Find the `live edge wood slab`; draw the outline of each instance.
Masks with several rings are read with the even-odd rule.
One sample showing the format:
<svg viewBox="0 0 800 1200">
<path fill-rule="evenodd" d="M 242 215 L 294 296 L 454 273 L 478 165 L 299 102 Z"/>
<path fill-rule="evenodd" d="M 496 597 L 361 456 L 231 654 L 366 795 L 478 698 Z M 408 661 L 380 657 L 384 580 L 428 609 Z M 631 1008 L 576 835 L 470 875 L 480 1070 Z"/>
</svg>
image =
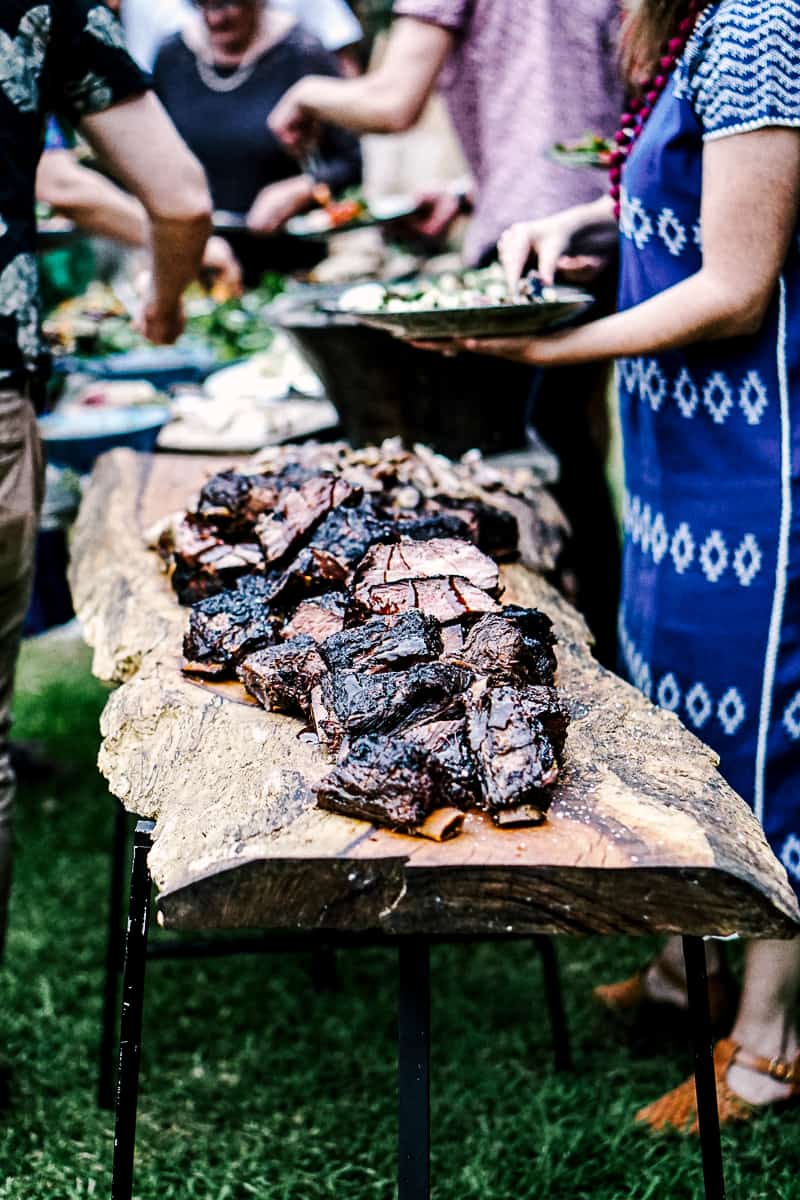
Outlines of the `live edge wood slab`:
<svg viewBox="0 0 800 1200">
<path fill-rule="evenodd" d="M 112 791 L 130 811 L 157 821 L 149 864 L 158 889 L 160 920 L 177 929 L 245 928 L 440 935 L 679 932 L 700 935 L 791 936 L 799 932 L 800 911 L 786 877 L 749 809 L 718 775 L 714 755 L 677 721 L 593 661 L 583 620 L 540 576 L 518 563 L 503 569 L 506 602 L 542 607 L 554 618 L 559 638 L 559 682 L 576 706 L 563 771 L 545 827 L 503 832 L 478 815 L 469 815 L 463 835 L 443 845 L 401 835 L 320 811 L 313 804 L 309 786 L 330 768 L 318 746 L 297 738 L 300 722 L 258 709 L 235 684 L 211 690 L 181 676 L 178 657 L 186 618 L 141 534 L 156 520 L 182 507 L 205 477 L 228 462 L 135 454 L 121 449 L 98 461 L 73 539 L 71 577 L 74 600 L 101 679 L 117 683 L 103 715 L 100 767 Z"/>
</svg>

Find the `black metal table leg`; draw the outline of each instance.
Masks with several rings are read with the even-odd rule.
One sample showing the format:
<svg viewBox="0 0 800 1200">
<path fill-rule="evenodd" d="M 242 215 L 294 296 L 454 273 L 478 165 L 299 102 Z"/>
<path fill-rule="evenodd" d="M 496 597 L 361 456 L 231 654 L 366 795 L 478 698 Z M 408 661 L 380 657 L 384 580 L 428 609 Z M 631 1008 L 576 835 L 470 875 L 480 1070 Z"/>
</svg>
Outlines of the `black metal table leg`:
<svg viewBox="0 0 800 1200">
<path fill-rule="evenodd" d="M 147 942 L 151 896 L 151 881 L 147 863 L 154 823 L 150 821 L 138 821 L 134 837 L 129 910 L 126 937 L 120 1034 L 120 1051 L 117 1087 L 113 1167 L 111 1200 L 131 1200 L 132 1194 L 144 993 Z"/>
<path fill-rule="evenodd" d="M 713 1038 L 709 1005 L 707 972 L 704 943 L 701 938 L 687 936 L 682 939 L 686 970 L 690 1025 L 695 1072 L 695 1082 L 706 1200 L 726 1200 L 713 1052 Z"/>
<path fill-rule="evenodd" d="M 399 946 L 399 992 L 398 1057 L 399 1080 L 398 1127 L 399 1140 L 398 1171 L 398 1200 L 429 1200 L 430 1190 L 430 1002 L 429 945 L 424 939 L 401 939 Z"/>
<path fill-rule="evenodd" d="M 571 1071 L 574 1065 L 572 1057 L 568 1026 L 564 1006 L 560 974 L 555 944 L 551 938 L 544 936 L 535 938 L 542 962 L 544 984 L 553 1042 L 555 1071 Z"/>
<path fill-rule="evenodd" d="M 127 836 L 127 815 L 122 803 L 117 803 L 113 831 L 105 969 L 101 1038 L 99 1051 L 98 1104 L 100 1108 L 109 1110 L 113 1109 L 113 1098 L 115 1058 L 117 1053 L 117 1013 L 119 976 L 123 965 L 124 930 L 122 924 L 125 853 Z"/>
<path fill-rule="evenodd" d="M 332 945 L 324 943 L 312 949 L 311 974 L 313 988 L 318 993 L 339 991 L 341 985 L 337 965 L 336 951 Z"/>
</svg>

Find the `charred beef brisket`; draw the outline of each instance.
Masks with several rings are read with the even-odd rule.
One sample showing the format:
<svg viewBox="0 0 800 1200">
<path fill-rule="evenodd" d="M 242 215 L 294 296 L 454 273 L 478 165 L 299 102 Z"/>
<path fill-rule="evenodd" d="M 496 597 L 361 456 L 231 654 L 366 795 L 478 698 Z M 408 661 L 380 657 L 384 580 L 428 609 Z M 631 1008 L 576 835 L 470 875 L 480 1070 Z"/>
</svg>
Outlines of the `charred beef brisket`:
<svg viewBox="0 0 800 1200">
<path fill-rule="evenodd" d="M 271 512 L 260 517 L 256 523 L 256 535 L 263 549 L 266 564 L 274 564 L 287 557 L 304 543 L 331 510 L 345 503 L 357 503 L 361 498 L 362 492 L 342 478 L 323 473 L 306 480 L 297 487 L 290 487 L 282 491 L 274 508 Z"/>
<path fill-rule="evenodd" d="M 353 593 L 354 609 L 365 617 L 376 614 L 389 615 L 419 609 L 436 618 L 442 625 L 495 612 L 501 612 L 500 605 L 484 591 L 474 586 L 467 579 L 450 577 L 412 580 L 388 584 L 362 584 L 355 587 Z"/>
<path fill-rule="evenodd" d="M 499 571 L 496 563 L 470 543 L 454 538 L 436 538 L 421 542 L 403 540 L 396 544 L 375 546 L 364 557 L 358 568 L 354 582 L 357 588 L 444 577 L 464 578 L 474 587 L 493 594 L 499 592 Z"/>
<path fill-rule="evenodd" d="M 476 759 L 469 744 L 465 719 L 434 721 L 423 724 L 415 724 L 403 731 L 403 740 L 422 747 L 436 758 L 444 768 L 452 784 L 451 801 L 459 807 L 466 809 L 480 802 L 480 784 Z"/>
<path fill-rule="evenodd" d="M 365 736 L 355 742 L 342 762 L 317 786 L 317 802 L 323 809 L 407 831 L 421 825 L 434 809 L 453 803 L 452 787 L 447 772 L 437 758 L 421 747 L 402 740 Z"/>
<path fill-rule="evenodd" d="M 324 519 L 317 529 L 309 544 L 313 548 L 324 551 L 333 556 L 348 570 L 355 568 L 372 546 L 381 543 L 397 541 L 399 536 L 396 526 L 376 516 L 372 507 L 366 500 L 357 505 L 332 509 Z"/>
<path fill-rule="evenodd" d="M 183 642 L 184 671 L 216 677 L 234 677 L 236 665 L 242 658 L 253 651 L 275 643 L 278 639 L 277 625 L 263 596 L 254 591 L 237 590 L 223 592 L 195 604 L 191 610 L 189 626 Z"/>
<path fill-rule="evenodd" d="M 472 679 L 468 670 L 437 662 L 418 665 L 409 670 L 367 674 L 354 671 L 336 671 L 324 676 L 312 692 L 312 714 L 320 741 L 337 751 L 343 740 L 374 733 L 388 733 L 401 727 L 404 722 L 417 724 L 447 715 L 457 699 L 463 696 Z"/>
<path fill-rule="evenodd" d="M 361 626 L 334 634 L 323 643 L 320 650 L 323 659 L 331 671 L 349 670 L 373 672 L 402 669 L 419 662 L 436 660 L 442 652 L 442 640 L 438 622 L 418 610 L 412 610 L 398 616 L 373 618 Z"/>
<path fill-rule="evenodd" d="M 484 676 L 491 685 L 512 684 L 516 686 L 535 685 L 553 685 L 556 663 L 553 647 L 553 637 L 546 617 L 547 627 L 542 626 L 542 637 L 526 636 L 526 632 L 535 624 L 534 620 L 508 614 L 510 609 L 505 609 L 500 613 L 483 617 L 471 629 L 462 648 L 454 653 L 454 660 L 467 665 L 479 676 Z M 531 613 L 535 610 L 519 610 Z"/>
<path fill-rule="evenodd" d="M 312 637 L 317 643 L 321 643 L 333 634 L 340 632 L 344 627 L 349 605 L 347 597 L 341 592 L 332 591 L 316 597 L 301 601 L 282 630 L 282 636 L 287 640 L 300 635 L 306 634 Z"/>
<path fill-rule="evenodd" d="M 551 707 L 561 709 L 556 693 L 550 689 L 523 690 L 506 686 L 477 688 L 471 697 L 467 725 L 469 745 L 477 760 L 484 803 L 491 811 L 531 805 L 544 812 L 550 800 L 542 792 L 556 780 L 559 765 L 556 746 L 547 731 L 545 721 L 552 720 L 557 727 L 561 718 L 551 714 Z M 546 691 L 552 695 L 540 695 Z"/>
<path fill-rule="evenodd" d="M 265 709 L 305 716 L 309 714 L 311 692 L 324 674 L 326 669 L 312 637 L 300 636 L 249 655 L 237 668 L 237 675 L 247 690 Z"/>
</svg>

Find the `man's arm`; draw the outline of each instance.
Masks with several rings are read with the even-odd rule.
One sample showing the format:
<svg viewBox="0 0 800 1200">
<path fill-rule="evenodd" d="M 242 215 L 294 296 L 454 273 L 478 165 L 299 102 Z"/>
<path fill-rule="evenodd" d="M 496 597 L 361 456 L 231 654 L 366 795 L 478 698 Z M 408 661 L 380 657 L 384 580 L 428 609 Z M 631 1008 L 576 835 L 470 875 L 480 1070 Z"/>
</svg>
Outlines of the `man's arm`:
<svg viewBox="0 0 800 1200">
<path fill-rule="evenodd" d="M 99 156 L 126 189 L 140 200 L 152 224 L 150 237 L 153 260 L 152 293 L 143 315 L 144 332 L 153 341 L 173 341 L 182 326 L 180 298 L 185 288 L 197 275 L 211 226 L 211 201 L 203 169 L 182 141 L 158 100 L 150 92 L 81 119 L 81 131 Z"/>
<path fill-rule="evenodd" d="M 446 28 L 413 18 L 399 18 L 393 26 L 382 61 L 376 68 L 360 78 L 343 80 L 317 76 L 305 77 L 287 91 L 270 116 L 269 125 L 290 151 L 302 154 L 318 139 L 320 124 L 325 123 L 339 125 L 358 133 L 395 132 L 406 130 L 416 123 L 434 87 L 439 74 L 455 42 L 455 34 Z"/>
<path fill-rule="evenodd" d="M 36 179 L 36 199 L 45 203 L 88 233 L 108 238 L 132 247 L 146 246 L 148 239 L 148 219 L 142 204 L 98 172 L 82 165 L 71 149 L 47 150 L 40 161 Z"/>
</svg>

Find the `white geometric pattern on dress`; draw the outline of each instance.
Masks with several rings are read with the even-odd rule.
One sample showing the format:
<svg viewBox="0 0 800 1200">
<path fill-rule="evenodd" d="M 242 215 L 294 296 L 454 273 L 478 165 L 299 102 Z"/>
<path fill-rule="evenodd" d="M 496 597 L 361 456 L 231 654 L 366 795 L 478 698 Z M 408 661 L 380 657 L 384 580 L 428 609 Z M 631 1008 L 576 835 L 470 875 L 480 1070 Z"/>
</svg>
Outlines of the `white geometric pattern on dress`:
<svg viewBox="0 0 800 1200">
<path fill-rule="evenodd" d="M 660 564 L 669 548 L 669 537 L 663 515 L 658 513 L 652 523 L 651 528 L 651 552 L 656 565 Z"/>
<path fill-rule="evenodd" d="M 730 412 L 734 403 L 732 391 L 723 373 L 718 371 L 711 376 L 706 385 L 703 392 L 703 401 L 711 414 L 715 424 L 723 424 Z"/>
<path fill-rule="evenodd" d="M 676 679 L 672 672 L 663 677 L 659 684 L 657 691 L 657 702 L 660 707 L 668 711 L 674 712 L 679 708 L 681 700 L 681 692 Z"/>
<path fill-rule="evenodd" d="M 624 358 L 619 360 L 619 366 L 622 380 L 626 389 L 631 395 L 635 395 L 639 391 L 642 366 L 642 358 Z"/>
<path fill-rule="evenodd" d="M 636 495 L 632 500 L 630 508 L 630 531 L 632 540 L 635 545 L 639 544 L 641 537 L 641 499 Z"/>
<path fill-rule="evenodd" d="M 641 386 L 642 396 L 648 400 L 653 411 L 658 411 L 667 395 L 667 382 L 666 378 L 655 360 L 650 360 L 647 365 L 642 367 L 641 380 Z"/>
<path fill-rule="evenodd" d="M 696 247 L 702 250 L 702 230 L 701 223 L 697 222 L 692 229 L 693 240 Z"/>
<path fill-rule="evenodd" d="M 788 874 L 796 880 L 800 880 L 800 837 L 794 834 L 790 834 L 783 846 L 781 853 L 781 860 Z"/>
<path fill-rule="evenodd" d="M 742 586 L 749 587 L 761 569 L 763 558 L 761 550 L 754 535 L 747 533 L 734 554 L 734 569 Z"/>
<path fill-rule="evenodd" d="M 620 615 L 618 626 L 619 640 L 623 659 L 631 682 L 649 698 L 651 698 L 652 688 L 652 678 L 650 666 L 636 648 L 626 630 L 622 616 Z"/>
<path fill-rule="evenodd" d="M 652 512 L 649 504 L 645 504 L 642 509 L 640 528 L 640 543 L 641 549 L 644 554 L 649 554 L 651 542 L 651 532 Z"/>
<path fill-rule="evenodd" d="M 746 717 L 746 708 L 740 693 L 735 687 L 730 687 L 721 698 L 717 707 L 717 716 L 726 734 L 731 736 L 737 732 Z"/>
<path fill-rule="evenodd" d="M 0 215 L 0 237 L 3 237 L 8 231 L 8 226 L 4 219 Z"/>
<path fill-rule="evenodd" d="M 671 255 L 675 257 L 680 256 L 688 240 L 686 230 L 671 208 L 664 208 L 659 215 L 658 222 L 658 233 Z"/>
<path fill-rule="evenodd" d="M 678 574 L 683 574 L 693 562 L 695 551 L 695 543 L 688 525 L 682 522 L 673 536 L 671 546 L 671 554 Z"/>
<path fill-rule="evenodd" d="M 758 425 L 768 405 L 768 397 L 767 390 L 757 370 L 750 370 L 747 375 L 740 391 L 739 402 L 749 425 Z"/>
<path fill-rule="evenodd" d="M 653 234 L 653 226 L 651 220 L 638 197 L 629 198 L 628 209 L 628 220 L 629 236 L 634 242 L 637 248 L 641 250 L 647 245 Z"/>
<path fill-rule="evenodd" d="M 800 740 L 800 693 L 799 691 L 786 708 L 783 717 L 783 723 L 789 734 L 793 740 Z"/>
<path fill-rule="evenodd" d="M 686 710 L 695 728 L 700 729 L 704 726 L 712 712 L 712 701 L 707 689 L 703 684 L 698 682 L 687 692 L 685 703 Z"/>
<path fill-rule="evenodd" d="M 694 416 L 699 403 L 699 394 L 688 370 L 684 367 L 681 371 L 675 384 L 673 394 L 684 417 L 688 419 Z"/>
<path fill-rule="evenodd" d="M 702 545 L 700 553 L 700 561 L 703 572 L 710 583 L 716 583 L 724 573 L 727 568 L 729 560 L 729 551 L 720 530 L 713 530 Z"/>
</svg>

